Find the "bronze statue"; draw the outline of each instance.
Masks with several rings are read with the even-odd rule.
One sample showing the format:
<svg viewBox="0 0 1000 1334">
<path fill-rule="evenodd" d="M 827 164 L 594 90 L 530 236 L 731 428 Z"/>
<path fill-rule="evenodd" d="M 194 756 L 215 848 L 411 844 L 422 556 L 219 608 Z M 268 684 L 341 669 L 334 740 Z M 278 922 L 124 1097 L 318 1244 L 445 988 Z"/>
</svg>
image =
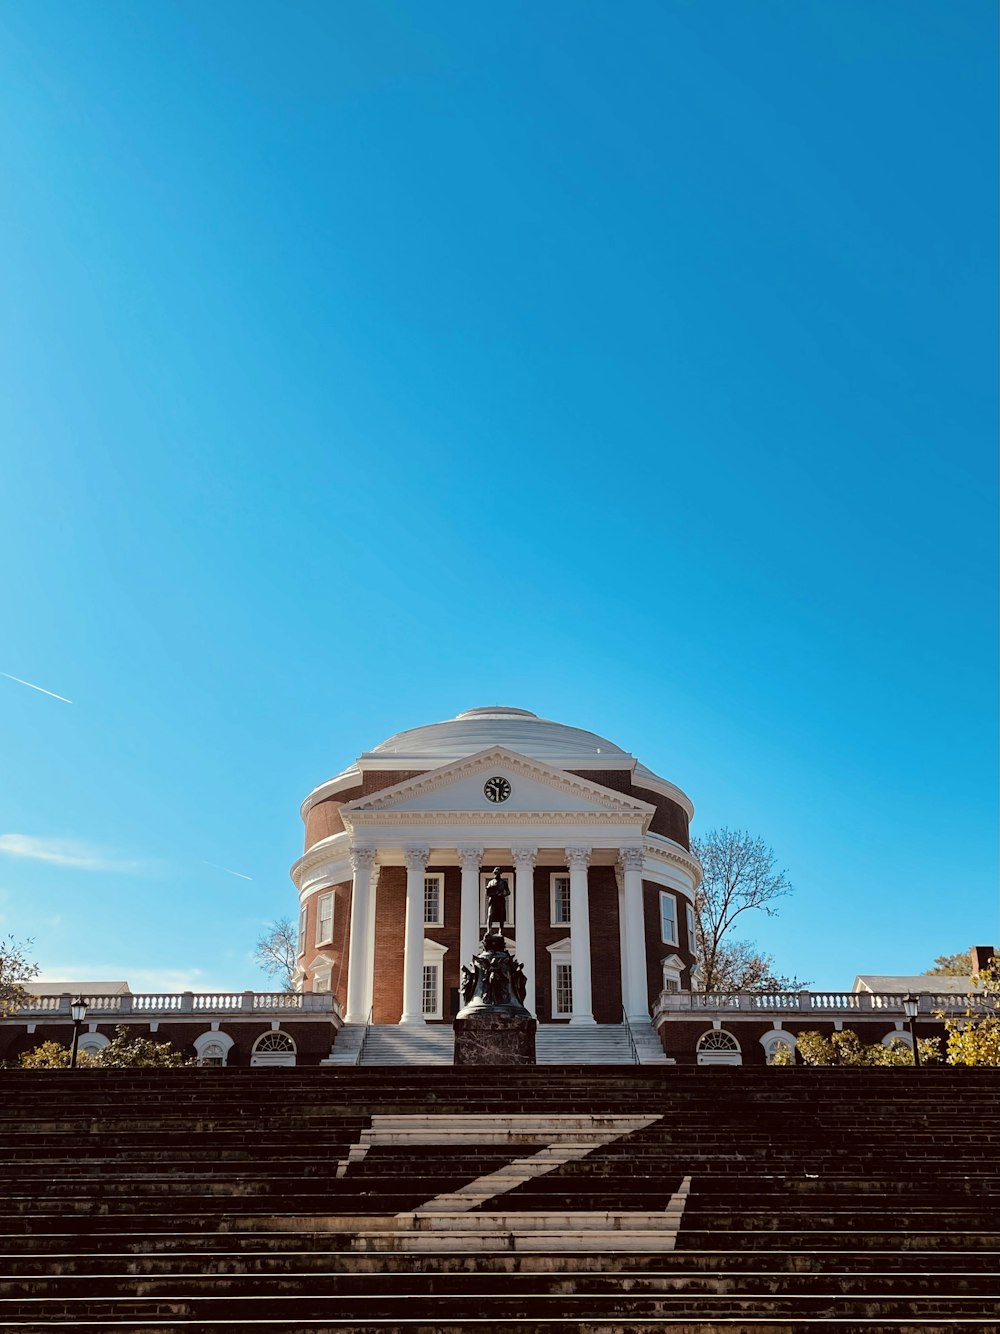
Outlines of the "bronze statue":
<svg viewBox="0 0 1000 1334">
<path fill-rule="evenodd" d="M 486 887 L 487 915 L 487 932 L 493 927 L 502 934 L 507 918 L 507 904 L 510 894 L 509 884 L 503 875 L 499 867 L 494 867 L 493 877 Z"/>
</svg>

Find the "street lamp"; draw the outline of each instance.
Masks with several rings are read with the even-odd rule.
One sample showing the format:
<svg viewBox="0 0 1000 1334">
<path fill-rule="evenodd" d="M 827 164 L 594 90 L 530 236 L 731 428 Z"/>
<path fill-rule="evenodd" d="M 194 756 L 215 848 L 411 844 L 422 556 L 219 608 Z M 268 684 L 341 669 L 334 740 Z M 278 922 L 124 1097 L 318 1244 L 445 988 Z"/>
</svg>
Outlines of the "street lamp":
<svg viewBox="0 0 1000 1334">
<path fill-rule="evenodd" d="M 916 1020 L 919 1004 L 919 997 L 909 993 L 902 997 L 902 1005 L 908 1021 L 913 1053 L 913 1063 L 915 1067 L 920 1068 L 920 1062 L 916 1031 Z"/>
<path fill-rule="evenodd" d="M 78 1047 L 80 1028 L 87 1015 L 88 1005 L 84 998 L 78 997 L 71 1002 L 70 1010 L 74 1026 L 71 1054 L 70 1068 L 75 1069 L 77 1065 Z"/>
</svg>

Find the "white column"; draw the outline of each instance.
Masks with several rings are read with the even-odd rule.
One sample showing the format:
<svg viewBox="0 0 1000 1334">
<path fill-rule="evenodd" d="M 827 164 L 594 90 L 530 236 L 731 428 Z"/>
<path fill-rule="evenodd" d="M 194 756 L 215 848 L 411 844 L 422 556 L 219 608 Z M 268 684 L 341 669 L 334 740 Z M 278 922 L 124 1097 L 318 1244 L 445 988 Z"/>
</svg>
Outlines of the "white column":
<svg viewBox="0 0 1000 1334">
<path fill-rule="evenodd" d="M 371 871 L 376 855 L 375 847 L 352 847 L 350 854 L 353 871 L 348 967 L 347 1004 L 346 1023 L 367 1023 L 372 1002 L 373 954 L 374 939 L 370 928 L 371 914 Z"/>
<path fill-rule="evenodd" d="M 480 941 L 480 879 L 483 848 L 460 847 L 458 851 L 461 873 L 460 932 L 460 965 L 469 967 Z"/>
<path fill-rule="evenodd" d="M 623 1003 L 630 1022 L 650 1022 L 649 1000 L 647 992 L 647 975 L 643 905 L 642 873 L 644 862 L 644 853 L 642 847 L 625 847 L 619 853 L 624 883 L 624 934 L 625 956 L 623 971 Z"/>
<path fill-rule="evenodd" d="M 629 966 L 626 933 L 624 883 L 624 874 L 619 853 L 619 858 L 615 866 L 615 875 L 618 894 L 619 941 L 621 987 L 622 1005 L 624 1010 L 629 993 Z"/>
<path fill-rule="evenodd" d="M 584 847 L 567 847 L 565 851 L 569 870 L 570 886 L 570 926 L 573 1010 L 570 1024 L 594 1024 L 592 996 L 588 882 L 588 871 L 591 849 Z"/>
<path fill-rule="evenodd" d="M 404 859 L 407 870 L 404 949 L 403 1008 L 400 1024 L 425 1024 L 422 1009 L 423 959 L 424 947 L 424 875 L 430 852 L 428 847 L 409 847 L 404 849 Z"/>
<path fill-rule="evenodd" d="M 515 921 L 516 957 L 523 966 L 527 981 L 524 1005 L 531 1014 L 535 1014 L 535 940 L 534 917 L 534 871 L 537 853 L 536 848 L 513 848 L 512 854 L 515 871 Z"/>
</svg>

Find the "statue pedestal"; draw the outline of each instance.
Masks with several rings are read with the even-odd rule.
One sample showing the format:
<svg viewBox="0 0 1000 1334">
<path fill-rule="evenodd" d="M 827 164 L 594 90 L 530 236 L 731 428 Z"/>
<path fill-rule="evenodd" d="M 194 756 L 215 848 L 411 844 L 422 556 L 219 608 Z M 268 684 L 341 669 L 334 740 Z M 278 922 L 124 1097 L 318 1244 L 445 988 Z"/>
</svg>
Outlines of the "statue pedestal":
<svg viewBox="0 0 1000 1334">
<path fill-rule="evenodd" d="M 454 1065 L 484 1065 L 499 1066 L 536 1064 L 535 1037 L 537 1024 L 523 1004 L 526 983 L 523 969 L 510 953 L 501 929 L 489 926 L 470 967 L 463 969 L 464 1006 L 454 1020 Z"/>
<path fill-rule="evenodd" d="M 492 1011 L 483 1006 L 478 1012 L 454 1019 L 454 1065 L 532 1065 L 536 1063 L 535 1040 L 537 1021 L 529 1015 Z"/>
</svg>

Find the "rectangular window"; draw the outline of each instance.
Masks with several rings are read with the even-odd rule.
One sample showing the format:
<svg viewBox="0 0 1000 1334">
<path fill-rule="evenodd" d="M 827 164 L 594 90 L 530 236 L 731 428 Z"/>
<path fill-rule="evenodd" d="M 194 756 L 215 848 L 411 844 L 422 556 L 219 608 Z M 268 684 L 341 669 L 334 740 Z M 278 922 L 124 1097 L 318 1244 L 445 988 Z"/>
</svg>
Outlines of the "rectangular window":
<svg viewBox="0 0 1000 1334">
<path fill-rule="evenodd" d="M 300 910 L 297 947 L 297 952 L 299 956 L 303 955 L 305 951 L 307 923 L 307 909 L 304 905 Z"/>
<path fill-rule="evenodd" d="M 331 990 L 331 969 L 328 967 L 323 969 L 319 969 L 314 973 L 313 990 L 316 993 L 329 993 Z"/>
<path fill-rule="evenodd" d="M 572 982 L 572 966 L 568 964 L 556 963 L 555 968 L 554 1003 L 554 1014 L 563 1017 L 572 1015 L 573 1007 Z"/>
<path fill-rule="evenodd" d="M 677 905 L 673 894 L 661 891 L 659 896 L 660 902 L 661 940 L 668 944 L 677 944 Z"/>
<path fill-rule="evenodd" d="M 443 919 L 444 877 L 442 872 L 424 875 L 424 925 L 443 926 Z"/>
<path fill-rule="evenodd" d="M 316 946 L 332 943 L 333 935 L 334 905 L 334 894 L 330 892 L 319 896 L 317 905 Z"/>
<path fill-rule="evenodd" d="M 688 935 L 688 948 L 693 951 L 696 947 L 696 933 L 694 909 L 691 905 L 687 905 L 686 912 Z"/>
<path fill-rule="evenodd" d="M 551 925 L 569 925 L 571 921 L 570 879 L 567 874 L 554 874 L 551 878 L 551 912 L 550 921 Z"/>
<path fill-rule="evenodd" d="M 424 964 L 423 969 L 422 998 L 422 1012 L 425 1018 L 441 1018 L 441 992 L 440 983 L 441 969 L 439 964 Z"/>
</svg>

